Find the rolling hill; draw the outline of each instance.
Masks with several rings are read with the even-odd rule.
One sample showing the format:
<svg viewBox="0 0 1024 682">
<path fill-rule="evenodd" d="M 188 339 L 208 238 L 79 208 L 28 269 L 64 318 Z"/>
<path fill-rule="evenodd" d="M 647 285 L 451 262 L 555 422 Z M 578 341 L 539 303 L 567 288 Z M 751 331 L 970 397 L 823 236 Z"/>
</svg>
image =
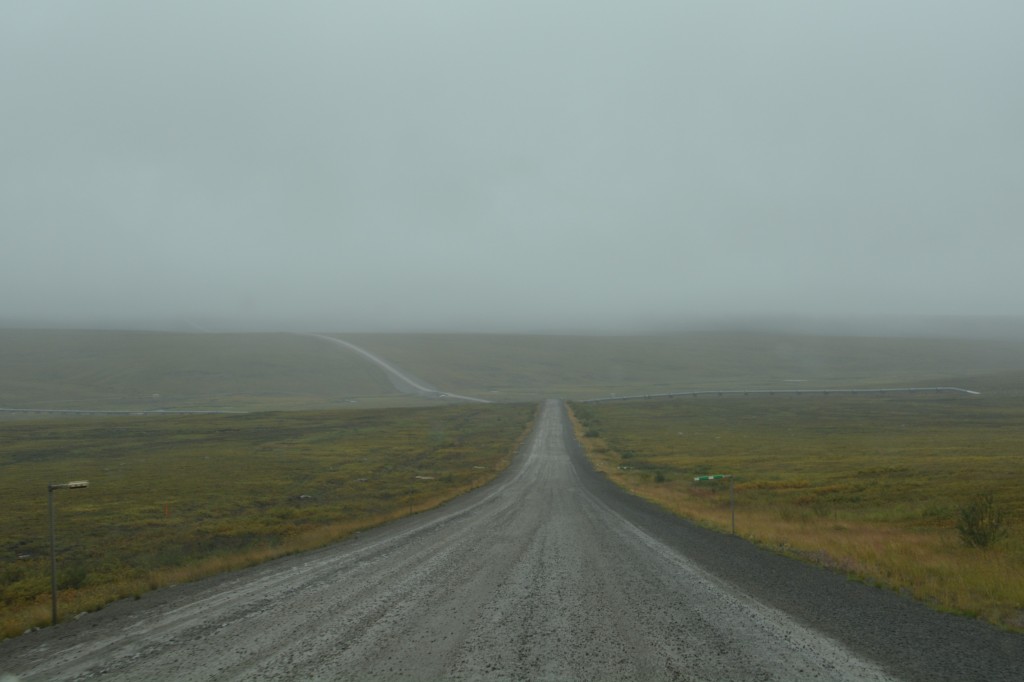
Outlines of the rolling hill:
<svg viewBox="0 0 1024 682">
<path fill-rule="evenodd" d="M 1024 375 L 1024 341 L 854 337 L 740 332 L 698 332 L 663 336 L 569 336 L 445 334 L 337 334 L 444 390 L 499 401 L 532 401 L 547 397 L 585 398 L 701 389 L 879 387 L 910 385 L 959 385 L 978 389 L 1017 390 Z M 355 353 L 313 337 L 282 333 L 187 333 L 108 331 L 0 330 L 0 407 L 45 409 L 171 410 L 176 409 L 241 410 L 321 409 L 351 406 L 374 407 L 422 404 L 423 399 L 400 394 L 382 369 Z"/>
</svg>

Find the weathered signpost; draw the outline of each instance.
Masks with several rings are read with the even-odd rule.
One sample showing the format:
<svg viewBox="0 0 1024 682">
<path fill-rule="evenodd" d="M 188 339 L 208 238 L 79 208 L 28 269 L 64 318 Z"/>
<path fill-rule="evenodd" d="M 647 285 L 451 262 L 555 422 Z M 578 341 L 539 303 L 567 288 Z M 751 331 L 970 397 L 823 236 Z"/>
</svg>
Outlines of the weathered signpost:
<svg viewBox="0 0 1024 682">
<path fill-rule="evenodd" d="M 50 533 L 50 549 L 51 583 L 52 624 L 56 626 L 58 617 L 57 610 L 57 583 L 55 530 L 53 494 L 55 490 L 85 488 L 89 485 L 88 481 L 72 481 L 67 483 L 53 484 L 48 484 L 49 527 Z"/>
<path fill-rule="evenodd" d="M 720 475 L 712 475 L 698 476 L 694 478 L 695 482 L 723 479 L 729 479 L 730 483 L 730 497 L 731 519 L 731 531 L 734 536 L 735 534 L 735 496 L 734 475 Z"/>
</svg>

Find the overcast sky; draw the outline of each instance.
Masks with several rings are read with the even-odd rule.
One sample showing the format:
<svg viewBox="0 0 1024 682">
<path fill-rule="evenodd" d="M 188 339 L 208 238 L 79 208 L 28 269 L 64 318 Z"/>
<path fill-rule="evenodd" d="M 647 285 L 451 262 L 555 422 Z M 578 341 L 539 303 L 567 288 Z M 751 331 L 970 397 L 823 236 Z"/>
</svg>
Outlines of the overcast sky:
<svg viewBox="0 0 1024 682">
<path fill-rule="evenodd" d="M 1024 4 L 1017 0 L 645 1 L 336 0 L 319 2 L 7 1 L 0 13 L 0 319 L 317 320 L 320 330 L 470 329 L 506 331 L 652 324 L 705 315 L 1021 315 L 1024 255 Z"/>
</svg>

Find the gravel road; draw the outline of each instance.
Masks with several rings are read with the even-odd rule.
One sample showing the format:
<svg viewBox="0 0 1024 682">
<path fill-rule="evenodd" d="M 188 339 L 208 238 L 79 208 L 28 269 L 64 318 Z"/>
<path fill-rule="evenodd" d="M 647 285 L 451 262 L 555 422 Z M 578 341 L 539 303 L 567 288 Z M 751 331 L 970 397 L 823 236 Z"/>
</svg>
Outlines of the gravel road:
<svg viewBox="0 0 1024 682">
<path fill-rule="evenodd" d="M 420 379 L 412 377 L 408 372 L 399 368 L 367 350 L 348 341 L 321 334 L 302 334 L 302 335 L 320 339 L 342 347 L 358 354 L 368 361 L 383 369 L 394 387 L 403 393 L 430 398 L 444 398 L 481 403 L 488 403 L 492 401 L 475 397 L 443 392 Z"/>
<path fill-rule="evenodd" d="M 0 644 L 0 670 L 25 680 L 106 679 L 145 680 L 432 679 L 741 680 L 1024 679 L 1024 637 L 1000 632 L 970 620 L 934 613 L 906 599 L 758 550 L 740 539 L 714 534 L 677 520 L 619 490 L 589 468 L 574 442 L 561 403 L 547 402 L 521 455 L 496 482 L 437 510 L 395 523 L 326 549 L 198 583 L 161 590 Z"/>
</svg>

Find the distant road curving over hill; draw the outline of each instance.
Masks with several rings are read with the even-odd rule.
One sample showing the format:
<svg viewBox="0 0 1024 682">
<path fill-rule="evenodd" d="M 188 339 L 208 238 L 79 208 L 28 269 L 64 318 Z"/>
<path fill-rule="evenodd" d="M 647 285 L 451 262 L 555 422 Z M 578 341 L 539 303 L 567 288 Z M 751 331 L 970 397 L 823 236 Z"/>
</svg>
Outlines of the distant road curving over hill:
<svg viewBox="0 0 1024 682">
<path fill-rule="evenodd" d="M 367 350 L 350 342 L 330 336 L 321 334 L 306 334 L 309 336 L 320 339 L 339 345 L 360 355 L 383 369 L 387 374 L 396 388 L 403 393 L 418 395 L 429 398 L 442 398 L 472 402 L 485 403 L 493 402 L 485 399 L 445 392 L 438 389 L 419 379 L 413 377 L 408 373 Z"/>
</svg>

